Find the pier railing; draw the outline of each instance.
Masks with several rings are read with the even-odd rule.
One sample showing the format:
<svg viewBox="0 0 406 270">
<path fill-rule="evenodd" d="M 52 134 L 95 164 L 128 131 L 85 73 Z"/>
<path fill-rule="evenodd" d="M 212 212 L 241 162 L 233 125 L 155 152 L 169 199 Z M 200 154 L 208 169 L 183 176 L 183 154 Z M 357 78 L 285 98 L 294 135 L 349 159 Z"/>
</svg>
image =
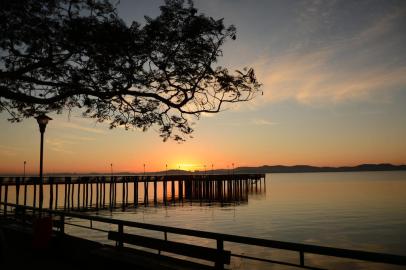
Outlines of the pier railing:
<svg viewBox="0 0 406 270">
<path fill-rule="evenodd" d="M 265 174 L 261 173 L 238 174 L 240 173 L 219 174 L 205 173 L 201 174 L 190 173 L 186 174 L 159 174 L 155 175 L 151 174 L 121 175 L 108 174 L 104 175 L 67 175 L 45 176 L 43 178 L 43 185 L 52 184 L 63 184 L 67 181 L 73 183 L 85 183 L 110 182 L 114 183 L 131 182 L 135 181 L 137 182 L 172 181 L 182 180 L 186 181 L 195 180 L 199 181 L 216 180 L 244 180 L 249 179 L 258 180 L 265 177 Z M 7 185 L 39 184 L 41 178 L 37 176 L 0 176 L 0 183 Z"/>
<path fill-rule="evenodd" d="M 309 269 L 324 269 L 306 264 L 305 254 L 313 254 L 340 258 L 360 260 L 370 262 L 389 264 L 402 266 L 406 266 L 406 256 L 346 249 L 280 241 L 218 233 L 189 229 L 178 228 L 160 225 L 150 224 L 116 219 L 73 212 L 67 212 L 55 210 L 43 209 L 43 213 L 53 216 L 53 218 L 59 217 L 55 225 L 62 235 L 65 231 L 65 226 L 70 225 L 92 230 L 97 230 L 108 234 L 110 231 L 93 227 L 93 222 L 99 222 L 117 226 L 117 233 L 122 236 L 126 231 L 125 227 L 132 228 L 138 228 L 163 233 L 163 239 L 168 240 L 168 234 L 172 234 L 180 236 L 191 236 L 205 240 L 209 239 L 215 242 L 218 252 L 224 252 L 224 243 L 242 244 L 257 247 L 261 247 L 298 252 L 297 262 L 282 261 L 269 258 L 258 257 L 235 253 L 231 249 L 231 256 L 251 260 Z M 27 214 L 28 211 L 38 210 L 31 207 L 21 206 L 14 204 L 8 204 L 3 209 L 10 212 L 6 217 L 16 219 L 25 219 L 19 215 L 23 213 Z M 90 221 L 89 226 L 72 223 L 68 218 L 78 219 L 82 221 Z M 124 246 L 123 240 L 117 245 Z M 219 268 L 223 268 L 222 264 Z M 23 209 L 24 211 L 18 210 Z"/>
</svg>

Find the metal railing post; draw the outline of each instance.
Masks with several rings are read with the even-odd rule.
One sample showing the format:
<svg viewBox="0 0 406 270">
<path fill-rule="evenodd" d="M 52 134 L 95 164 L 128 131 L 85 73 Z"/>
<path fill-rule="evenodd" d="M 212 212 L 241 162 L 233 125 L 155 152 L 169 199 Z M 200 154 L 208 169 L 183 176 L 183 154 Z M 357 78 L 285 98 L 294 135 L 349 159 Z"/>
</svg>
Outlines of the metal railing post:
<svg viewBox="0 0 406 270">
<path fill-rule="evenodd" d="M 5 187 L 4 206 L 4 216 L 7 216 L 7 211 L 8 211 L 7 207 L 8 203 L 8 186 L 6 183 Z"/>
<path fill-rule="evenodd" d="M 164 240 L 167 241 L 167 231 L 164 231 Z M 159 248 L 158 252 L 159 256 L 161 254 L 161 250 Z"/>
<path fill-rule="evenodd" d="M 300 266 L 304 267 L 304 252 L 302 251 L 300 251 Z"/>
<path fill-rule="evenodd" d="M 118 247 L 121 248 L 124 246 L 123 243 L 123 227 L 124 227 L 122 223 L 118 224 L 118 232 L 120 236 L 118 243 Z"/>
<path fill-rule="evenodd" d="M 215 263 L 215 268 L 218 269 L 224 269 L 223 255 L 224 249 L 224 243 L 223 239 L 218 238 L 217 241 L 217 259 Z"/>
<path fill-rule="evenodd" d="M 60 234 L 63 235 L 65 234 L 65 215 L 62 214 L 60 217 Z"/>
</svg>

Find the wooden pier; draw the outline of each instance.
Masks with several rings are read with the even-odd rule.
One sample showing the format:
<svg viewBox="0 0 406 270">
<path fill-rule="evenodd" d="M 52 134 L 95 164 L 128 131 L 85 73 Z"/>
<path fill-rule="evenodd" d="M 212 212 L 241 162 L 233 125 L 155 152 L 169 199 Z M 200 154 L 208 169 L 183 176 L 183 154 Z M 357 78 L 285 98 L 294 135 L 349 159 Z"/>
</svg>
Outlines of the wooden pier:
<svg viewBox="0 0 406 270">
<path fill-rule="evenodd" d="M 249 193 L 259 193 L 266 190 L 265 174 L 223 174 L 219 175 L 209 174 L 198 175 L 187 174 L 185 175 L 114 175 L 46 177 L 42 179 L 38 177 L 0 177 L 0 202 L 8 203 L 9 202 L 24 206 L 31 206 L 35 208 L 60 209 L 67 211 L 74 210 L 78 211 L 122 208 L 155 205 L 166 205 L 189 202 L 230 204 L 231 203 L 247 203 Z"/>
</svg>

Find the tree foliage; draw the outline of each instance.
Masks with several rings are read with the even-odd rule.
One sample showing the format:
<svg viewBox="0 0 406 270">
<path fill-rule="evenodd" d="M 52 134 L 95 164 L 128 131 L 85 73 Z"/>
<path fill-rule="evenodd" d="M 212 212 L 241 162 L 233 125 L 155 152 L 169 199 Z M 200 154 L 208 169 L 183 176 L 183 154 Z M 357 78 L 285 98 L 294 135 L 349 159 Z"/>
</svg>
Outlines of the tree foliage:
<svg viewBox="0 0 406 270">
<path fill-rule="evenodd" d="M 203 113 L 216 113 L 223 109 L 224 104 L 251 100 L 260 88 L 252 68 L 230 73 L 227 68 L 215 65 L 218 58 L 222 56 L 221 46 L 228 39 L 236 39 L 236 30 L 234 26 L 225 27 L 222 19 L 216 20 L 198 12 L 190 1 L 187 5 L 181 0 L 168 0 L 161 8 L 161 14 L 156 18 L 145 17 L 144 25 L 134 22 L 129 26 L 119 17 L 114 5 L 107 1 L 95 0 L 16 0 L 1 2 L 0 13 L 0 111 L 6 110 L 11 116 L 9 121 L 20 121 L 25 118 L 34 116 L 41 112 L 58 112 L 80 108 L 85 116 L 109 122 L 111 128 L 119 126 L 140 128 L 144 130 L 156 125 L 162 138 L 180 140 L 192 132 L 191 123 Z"/>
</svg>

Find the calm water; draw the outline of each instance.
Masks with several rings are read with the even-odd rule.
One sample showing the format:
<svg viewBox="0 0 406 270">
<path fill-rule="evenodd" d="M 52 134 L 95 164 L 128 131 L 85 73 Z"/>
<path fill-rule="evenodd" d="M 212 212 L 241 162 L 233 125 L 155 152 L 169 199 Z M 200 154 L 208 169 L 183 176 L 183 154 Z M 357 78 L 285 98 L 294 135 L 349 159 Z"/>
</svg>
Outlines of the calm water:
<svg viewBox="0 0 406 270">
<path fill-rule="evenodd" d="M 127 220 L 171 226 L 285 241 L 315 244 L 329 246 L 406 255 L 406 172 L 357 172 L 353 173 L 308 173 L 286 174 L 266 174 L 266 188 L 262 183 L 261 190 L 249 193 L 248 202 L 231 204 L 224 206 L 216 204 L 185 203 L 172 206 L 144 207 L 123 211 L 102 211 L 97 214 Z M 401 269 L 390 266 L 362 263 L 355 261 L 334 259 L 326 257 L 308 255 L 305 260 L 315 266 L 321 266 L 336 269 Z M 288 268 L 233 258 L 231 269 L 291 269 Z M 266 250 L 228 245 L 225 247 L 250 255 L 270 257 L 270 253 Z M 97 232 L 82 231 L 72 227 L 69 232 L 106 242 L 106 236 Z M 272 250 L 272 259 L 286 259 L 297 260 L 297 254 L 276 251 Z"/>
</svg>

